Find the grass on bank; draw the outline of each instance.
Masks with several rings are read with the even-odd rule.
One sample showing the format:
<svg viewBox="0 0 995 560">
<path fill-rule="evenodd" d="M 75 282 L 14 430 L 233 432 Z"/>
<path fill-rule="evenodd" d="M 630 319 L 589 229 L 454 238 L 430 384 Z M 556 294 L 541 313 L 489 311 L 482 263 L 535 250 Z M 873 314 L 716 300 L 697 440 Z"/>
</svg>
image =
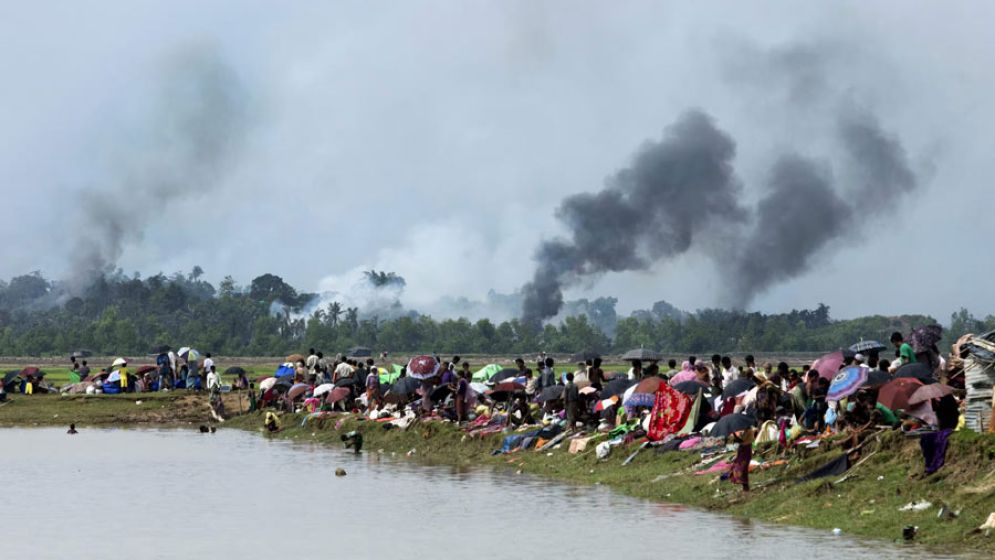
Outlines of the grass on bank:
<svg viewBox="0 0 995 560">
<path fill-rule="evenodd" d="M 839 456 L 841 450 L 816 450 L 803 457 L 789 454 L 789 465 L 751 473 L 752 492 L 745 494 L 728 482 L 716 482 L 714 475 L 696 476 L 689 471 L 700 458 L 696 453 L 643 451 L 627 466 L 621 464 L 636 446 L 616 448 L 605 461 L 597 460 L 592 449 L 577 455 L 568 454 L 565 446 L 550 453 L 529 451 L 491 457 L 491 451 L 500 447 L 502 437 L 470 438 L 447 423 L 418 424 L 406 431 L 382 429 L 382 425 L 347 417 L 338 431 L 335 418 L 301 428 L 302 415 L 286 415 L 278 437 L 341 446 L 340 433 L 359 428 L 365 436 L 365 453 L 375 453 L 381 449 L 402 458 L 412 448 L 418 461 L 458 466 L 489 465 L 581 484 L 603 484 L 625 494 L 642 499 L 681 504 L 776 523 L 803 526 L 828 531 L 840 527 L 845 534 L 901 542 L 903 528 L 912 525 L 920 527 L 916 542 L 940 550 L 981 550 L 995 553 L 995 534 L 988 536 L 975 530 L 995 509 L 995 436 L 960 431 L 951 437 L 947 465 L 933 476 L 922 478 L 922 461 L 917 439 L 887 431 L 865 445 L 865 457 L 873 453 L 867 461 L 852 468 L 842 483 L 837 476 L 798 484 L 799 477 Z M 234 420 L 230 426 L 260 430 L 261 415 L 246 415 Z M 900 512 L 902 505 L 921 500 L 932 502 L 933 507 L 921 512 Z M 955 518 L 936 516 L 942 506 L 959 513 Z"/>
</svg>

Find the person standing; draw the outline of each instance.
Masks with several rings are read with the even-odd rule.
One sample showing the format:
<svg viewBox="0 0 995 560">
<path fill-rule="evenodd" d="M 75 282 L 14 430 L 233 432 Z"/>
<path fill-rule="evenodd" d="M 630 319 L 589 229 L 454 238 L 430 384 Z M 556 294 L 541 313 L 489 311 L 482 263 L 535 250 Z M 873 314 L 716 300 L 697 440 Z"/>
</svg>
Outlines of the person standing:
<svg viewBox="0 0 995 560">
<path fill-rule="evenodd" d="M 728 356 L 721 357 L 722 375 L 722 385 L 724 389 L 730 382 L 739 378 L 740 376 L 739 370 L 733 365 L 730 357 Z"/>
<path fill-rule="evenodd" d="M 571 430 L 575 429 L 579 411 L 580 397 L 579 390 L 574 382 L 574 377 L 573 373 L 567 373 L 566 378 L 566 384 L 563 392 L 566 411 L 567 429 Z"/>
<path fill-rule="evenodd" d="M 80 380 L 83 381 L 87 380 L 91 370 L 87 364 L 87 360 L 81 360 L 81 366 L 79 372 Z"/>
<path fill-rule="evenodd" d="M 470 375 L 469 366 L 467 362 L 463 362 L 463 369 L 461 370 L 454 394 L 456 417 L 457 423 L 462 423 L 467 421 L 467 401 L 469 394 L 469 385 Z"/>
<path fill-rule="evenodd" d="M 378 409 L 380 406 L 380 382 L 379 373 L 376 367 L 371 366 L 369 372 L 366 376 L 365 381 L 365 385 L 367 400 L 367 407 L 370 411 Z"/>
<path fill-rule="evenodd" d="M 896 355 L 896 360 L 891 365 L 891 370 L 896 370 L 901 366 L 916 362 L 915 353 L 911 345 L 905 342 L 903 335 L 899 332 L 893 332 L 890 338 L 891 342 L 897 350 Z"/>
<path fill-rule="evenodd" d="M 215 364 L 211 353 L 206 353 L 202 366 L 205 373 L 210 373 Z"/>
<path fill-rule="evenodd" d="M 547 387 L 550 387 L 556 384 L 556 380 L 554 368 L 555 362 L 552 357 L 546 357 L 543 363 L 543 368 L 539 380 L 539 389 L 541 390 Z"/>
<path fill-rule="evenodd" d="M 75 384 L 80 382 L 81 380 L 78 369 L 79 368 L 78 364 L 74 360 L 72 364 L 71 369 L 68 380 L 70 384 Z"/>
<path fill-rule="evenodd" d="M 216 392 L 220 392 L 221 388 L 221 380 L 220 376 L 216 370 L 216 366 L 210 365 L 206 380 L 207 390 L 213 393 Z"/>
<path fill-rule="evenodd" d="M 314 348 L 310 348 L 309 353 L 305 361 L 305 366 L 310 374 L 315 374 L 317 369 L 318 357 Z"/>
<path fill-rule="evenodd" d="M 599 390 L 602 390 L 605 380 L 605 373 L 602 367 L 602 360 L 600 357 L 594 359 L 591 366 L 588 371 L 588 380 L 592 386 Z"/>
</svg>

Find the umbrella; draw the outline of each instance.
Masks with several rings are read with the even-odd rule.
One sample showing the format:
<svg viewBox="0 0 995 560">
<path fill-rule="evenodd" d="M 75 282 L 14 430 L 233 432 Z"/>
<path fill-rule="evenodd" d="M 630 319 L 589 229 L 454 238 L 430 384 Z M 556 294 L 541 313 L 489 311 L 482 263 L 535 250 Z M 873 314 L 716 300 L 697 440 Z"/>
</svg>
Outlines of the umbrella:
<svg viewBox="0 0 995 560">
<path fill-rule="evenodd" d="M 199 359 L 200 355 L 199 351 L 190 347 L 181 347 L 177 353 L 178 356 L 183 359 L 189 361 L 195 361 Z"/>
<path fill-rule="evenodd" d="M 892 376 L 888 372 L 880 370 L 873 370 L 868 373 L 868 378 L 865 387 L 869 387 L 871 388 L 878 387 L 887 383 L 892 380 Z"/>
<path fill-rule="evenodd" d="M 819 372 L 820 377 L 830 380 L 834 378 L 844 361 L 844 356 L 842 351 L 837 351 L 823 356 L 814 361 L 811 367 Z"/>
<path fill-rule="evenodd" d="M 80 350 L 76 350 L 71 353 L 70 358 L 84 358 L 93 356 L 91 350 L 81 349 Z"/>
<path fill-rule="evenodd" d="M 936 383 L 922 386 L 913 393 L 908 400 L 909 405 L 915 405 L 927 402 L 933 399 L 938 399 L 953 393 L 953 389 L 949 386 Z"/>
<path fill-rule="evenodd" d="M 501 401 L 508 400 L 512 395 L 524 391 L 524 386 L 514 382 L 505 382 L 497 385 L 491 390 L 486 393 L 488 397 L 496 401 Z"/>
<path fill-rule="evenodd" d="M 495 374 L 502 370 L 501 366 L 497 364 L 488 364 L 476 372 L 472 376 L 473 381 L 487 381 Z"/>
<path fill-rule="evenodd" d="M 258 386 L 260 390 L 265 391 L 269 390 L 275 385 L 278 380 L 276 377 L 268 377 L 259 382 Z"/>
<path fill-rule="evenodd" d="M 878 395 L 878 402 L 884 406 L 892 410 L 905 409 L 909 408 L 909 398 L 924 384 L 916 378 L 896 378 L 880 388 Z"/>
<path fill-rule="evenodd" d="M 598 358 L 601 356 L 597 353 L 592 351 L 585 351 L 574 354 L 570 357 L 573 362 L 585 362 L 588 360 L 593 360 Z"/>
<path fill-rule="evenodd" d="M 470 387 L 475 393 L 480 394 L 484 394 L 489 388 L 485 383 L 471 382 Z"/>
<path fill-rule="evenodd" d="M 709 437 L 724 437 L 757 425 L 757 419 L 751 415 L 740 413 L 734 413 L 722 417 L 714 424 L 709 433 Z"/>
<path fill-rule="evenodd" d="M 348 397 L 352 393 L 348 388 L 338 387 L 340 388 L 335 388 L 328 392 L 328 395 L 325 400 L 327 404 L 333 404 L 342 400 Z"/>
<path fill-rule="evenodd" d="M 832 401 L 838 401 L 857 392 L 868 380 L 868 376 L 867 369 L 856 366 L 852 366 L 843 369 L 833 378 L 827 394 L 827 400 Z"/>
<path fill-rule="evenodd" d="M 156 355 L 167 353 L 172 349 L 170 345 L 157 345 L 152 348 L 151 354 Z"/>
<path fill-rule="evenodd" d="M 636 381 L 625 378 L 616 378 L 606 384 L 601 392 L 600 397 L 604 399 L 613 396 L 621 395 L 628 389 L 636 383 Z"/>
<path fill-rule="evenodd" d="M 293 400 L 302 395 L 309 389 L 309 385 L 302 383 L 297 383 L 292 386 L 288 392 L 287 397 L 292 400 Z"/>
<path fill-rule="evenodd" d="M 861 340 L 861 341 L 850 346 L 849 350 L 855 353 L 865 353 L 883 350 L 887 348 L 884 344 L 874 340 Z"/>
<path fill-rule="evenodd" d="M 654 351 L 641 348 L 630 350 L 623 355 L 621 359 L 624 361 L 631 361 L 635 360 L 646 361 L 659 361 L 661 358 L 660 354 Z"/>
<path fill-rule="evenodd" d="M 145 365 L 140 367 L 136 370 L 135 375 L 144 375 L 151 372 L 156 371 L 157 367 L 150 365 Z"/>
<path fill-rule="evenodd" d="M 226 369 L 223 373 L 230 375 L 243 375 L 247 373 L 246 370 L 241 367 L 237 366 L 233 366 Z"/>
<path fill-rule="evenodd" d="M 15 378 L 19 376 L 21 370 L 14 370 L 6 373 L 3 379 L 3 384 L 5 385 L 12 381 Z"/>
<path fill-rule="evenodd" d="M 552 385 L 554 386 L 545 387 L 537 398 L 537 402 L 547 402 L 562 399 L 565 387 L 561 385 Z"/>
<path fill-rule="evenodd" d="M 417 379 L 429 379 L 436 376 L 439 372 L 440 365 L 433 356 L 421 355 L 412 358 L 407 365 L 407 370 L 410 377 Z"/>
<path fill-rule="evenodd" d="M 109 382 L 116 382 L 120 381 L 121 377 L 121 374 L 119 370 L 115 370 L 107 377 L 106 381 Z"/>
<path fill-rule="evenodd" d="M 276 382 L 273 387 L 276 391 L 281 393 L 286 392 L 295 384 L 292 379 L 285 377 L 281 377 L 283 378 L 278 378 Z"/>
<path fill-rule="evenodd" d="M 918 362 L 914 363 L 906 364 L 897 369 L 894 378 L 914 378 L 924 383 L 934 383 L 936 380 L 931 369 L 928 365 Z"/>
<path fill-rule="evenodd" d="M 735 379 L 729 382 L 723 390 L 722 395 L 723 400 L 735 397 L 751 389 L 757 385 L 753 380 L 746 378 L 738 378 L 740 379 Z"/>
<path fill-rule="evenodd" d="M 305 360 L 304 356 L 300 354 L 295 353 L 290 355 L 286 357 L 286 361 L 292 364 L 296 364 L 298 362 L 304 362 Z"/>
<path fill-rule="evenodd" d="M 919 419 L 933 426 L 938 425 L 938 419 L 931 403 L 927 401 L 914 406 L 910 406 L 904 413 L 910 416 Z"/>
<path fill-rule="evenodd" d="M 353 377 L 344 377 L 335 382 L 335 387 L 347 387 L 355 385 L 358 383 L 358 380 Z"/>
<path fill-rule="evenodd" d="M 40 377 L 44 374 L 36 367 L 26 367 L 20 371 L 21 377 Z"/>
<path fill-rule="evenodd" d="M 618 403 L 619 397 L 616 395 L 613 396 L 600 400 L 596 403 L 594 408 L 595 412 L 601 412 L 607 408 Z"/>
<path fill-rule="evenodd" d="M 361 346 L 356 346 L 348 350 L 348 356 L 353 357 L 372 357 L 372 352 L 370 348 Z"/>
<path fill-rule="evenodd" d="M 492 375 L 489 382 L 493 384 L 497 384 L 510 379 L 515 379 L 520 376 L 520 370 L 513 368 L 505 368 Z"/>
<path fill-rule="evenodd" d="M 942 337 L 942 327 L 936 323 L 931 325 L 921 326 L 913 328 L 910 336 L 912 348 L 916 353 L 925 352 L 933 349 L 935 345 L 939 342 Z"/>
<path fill-rule="evenodd" d="M 320 385 L 316 387 L 313 393 L 313 397 L 318 397 L 335 389 L 335 385 L 330 383 L 326 383 Z"/>
<path fill-rule="evenodd" d="M 649 407 L 654 405 L 656 397 L 655 393 L 659 389 L 660 385 L 666 383 L 663 379 L 654 376 L 642 380 L 638 384 L 631 388 L 631 394 L 627 394 L 623 401 L 624 406 L 632 408 L 642 406 Z"/>
<path fill-rule="evenodd" d="M 409 377 L 403 377 L 398 379 L 395 383 L 390 386 L 384 396 L 387 402 L 396 403 L 404 402 L 422 386 L 419 380 Z"/>
<path fill-rule="evenodd" d="M 126 359 L 122 357 L 117 357 L 112 363 L 112 367 L 117 367 L 127 365 L 127 361 Z"/>
<path fill-rule="evenodd" d="M 672 386 L 674 390 L 690 396 L 695 396 L 706 387 L 697 381 L 685 381 Z"/>
</svg>

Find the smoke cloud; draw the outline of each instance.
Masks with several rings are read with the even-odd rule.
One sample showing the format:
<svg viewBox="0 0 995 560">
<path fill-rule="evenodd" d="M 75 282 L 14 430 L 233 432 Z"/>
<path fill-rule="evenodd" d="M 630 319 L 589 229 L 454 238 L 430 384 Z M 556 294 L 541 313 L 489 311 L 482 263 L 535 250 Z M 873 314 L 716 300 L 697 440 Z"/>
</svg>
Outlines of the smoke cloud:
<svg viewBox="0 0 995 560">
<path fill-rule="evenodd" d="M 570 238 L 549 240 L 540 245 L 535 256 L 538 265 L 533 280 L 524 286 L 523 321 L 533 325 L 557 314 L 563 304 L 562 288 L 584 277 L 603 273 L 645 269 L 655 262 L 688 251 L 699 237 L 716 237 L 714 233 L 744 221 L 749 216 L 739 201 L 741 186 L 734 174 L 732 163 L 736 145 L 729 136 L 717 128 L 710 117 L 701 111 L 693 110 L 682 115 L 675 124 L 668 128 L 660 141 L 647 143 L 637 153 L 631 165 L 608 179 L 606 187 L 598 193 L 574 195 L 563 201 L 556 214 L 570 229 Z"/>
<path fill-rule="evenodd" d="M 747 206 L 733 168 L 735 142 L 699 110 L 684 114 L 667 132 L 661 142 L 642 147 L 631 166 L 616 173 L 601 192 L 567 197 L 556 214 L 570 230 L 570 238 L 543 242 L 536 251 L 537 270 L 532 281 L 524 286 L 523 319 L 533 325 L 555 316 L 563 305 L 563 289 L 590 275 L 645 269 L 654 263 L 693 250 L 712 258 L 721 272 L 723 299 L 733 308 L 744 308 L 758 295 L 774 285 L 810 271 L 814 259 L 838 240 L 858 240 L 865 222 L 860 209 L 895 203 L 918 185 L 900 142 L 886 133 L 868 111 L 843 110 L 835 135 L 844 155 L 846 185 L 839 185 L 830 165 L 791 153 L 778 156 L 767 181 L 767 192 L 752 209 Z"/>
<path fill-rule="evenodd" d="M 167 227 L 208 227 L 199 216 L 177 220 L 169 218 L 169 209 L 175 202 L 214 190 L 221 184 L 237 158 L 247 128 L 246 93 L 233 71 L 214 50 L 198 46 L 179 53 L 167 61 L 154 103 L 152 116 L 142 127 L 140 136 L 143 144 L 124 147 L 124 159 L 106 183 L 80 192 L 75 214 L 81 223 L 76 227 L 75 248 L 72 254 L 70 286 L 77 290 L 86 286 L 97 276 L 113 271 L 126 246 L 139 240 L 150 223 L 165 223 Z"/>
</svg>

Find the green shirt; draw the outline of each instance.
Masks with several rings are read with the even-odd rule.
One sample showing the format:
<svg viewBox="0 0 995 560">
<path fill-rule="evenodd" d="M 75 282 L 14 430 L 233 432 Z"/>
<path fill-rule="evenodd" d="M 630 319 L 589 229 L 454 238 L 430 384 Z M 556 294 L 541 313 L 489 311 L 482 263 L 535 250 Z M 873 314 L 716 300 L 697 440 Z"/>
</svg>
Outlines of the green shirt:
<svg viewBox="0 0 995 560">
<path fill-rule="evenodd" d="M 892 410 L 885 406 L 880 403 L 876 403 L 875 408 L 880 411 L 886 423 L 890 425 L 894 425 L 900 422 L 899 421 L 898 417 L 894 414 Z"/>
<path fill-rule="evenodd" d="M 904 365 L 916 362 L 915 352 L 911 346 L 907 343 L 903 343 L 900 347 L 899 351 L 899 355 L 902 360 L 902 365 Z"/>
</svg>

